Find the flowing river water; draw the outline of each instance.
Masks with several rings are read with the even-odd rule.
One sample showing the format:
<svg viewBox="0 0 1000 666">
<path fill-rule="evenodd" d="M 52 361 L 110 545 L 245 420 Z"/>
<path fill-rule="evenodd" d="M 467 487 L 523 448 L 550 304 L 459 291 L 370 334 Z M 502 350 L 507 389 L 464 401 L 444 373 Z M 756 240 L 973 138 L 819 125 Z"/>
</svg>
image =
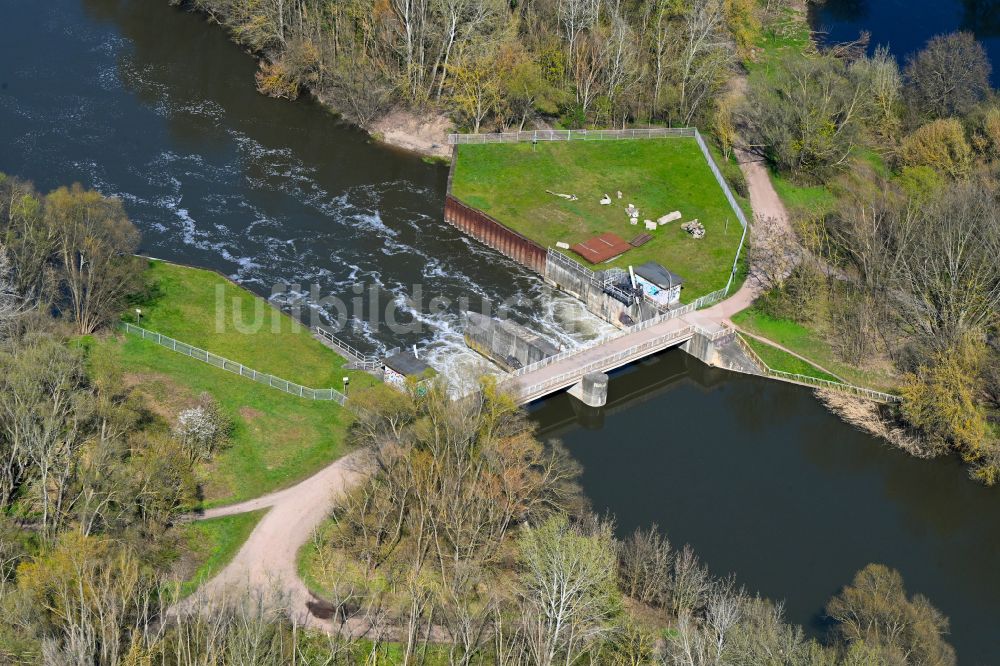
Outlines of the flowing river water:
<svg viewBox="0 0 1000 666">
<path fill-rule="evenodd" d="M 255 62 L 201 17 L 172 9 L 162 0 L 0 0 L 0 170 L 34 180 L 42 190 L 75 181 L 120 196 L 142 233 L 145 254 L 216 269 L 268 297 L 276 285 L 292 285 L 273 298 L 279 305 L 312 288 L 348 303 L 358 297 L 353 285 L 375 286 L 380 305 L 371 309 L 368 291 L 360 301 L 366 311 L 395 303 L 422 325 L 405 332 L 371 324 L 344 328 L 343 337 L 366 350 L 418 344 L 434 366 L 454 377 L 489 369 L 462 342 L 458 311 L 462 298 L 473 308 L 508 302 L 514 316 L 562 346 L 575 345 L 607 329 L 573 301 L 549 290 L 533 275 L 441 222 L 447 169 L 377 145 L 311 101 L 291 103 L 263 98 L 252 87 Z M 961 664 L 1000 663 L 1000 493 L 974 485 L 955 461 L 917 461 L 854 430 L 827 413 L 806 390 L 709 368 L 675 350 L 613 374 L 607 409 L 585 410 L 562 394 L 531 407 L 543 436 L 561 439 L 584 467 L 582 483 L 596 510 L 615 513 L 622 533 L 657 522 L 676 544 L 690 543 L 716 574 L 734 573 L 746 588 L 785 602 L 789 618 L 816 635 L 823 631 L 822 605 L 862 565 L 876 560 L 901 570 L 911 591 L 926 594 L 950 619 Z M 337 315 L 328 303 L 313 294 L 308 313 L 327 323 Z"/>
</svg>

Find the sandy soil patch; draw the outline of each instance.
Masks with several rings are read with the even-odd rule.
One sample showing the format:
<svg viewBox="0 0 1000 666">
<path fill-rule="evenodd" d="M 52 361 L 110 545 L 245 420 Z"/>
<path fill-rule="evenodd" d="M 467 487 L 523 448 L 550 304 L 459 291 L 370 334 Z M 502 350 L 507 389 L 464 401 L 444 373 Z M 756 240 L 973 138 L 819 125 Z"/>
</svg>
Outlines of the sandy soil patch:
<svg viewBox="0 0 1000 666">
<path fill-rule="evenodd" d="M 387 144 L 424 155 L 448 158 L 452 153 L 447 141 L 447 134 L 453 131 L 452 121 L 445 114 L 419 114 L 405 110 L 395 110 L 375 121 L 369 129 L 372 135 Z"/>
</svg>

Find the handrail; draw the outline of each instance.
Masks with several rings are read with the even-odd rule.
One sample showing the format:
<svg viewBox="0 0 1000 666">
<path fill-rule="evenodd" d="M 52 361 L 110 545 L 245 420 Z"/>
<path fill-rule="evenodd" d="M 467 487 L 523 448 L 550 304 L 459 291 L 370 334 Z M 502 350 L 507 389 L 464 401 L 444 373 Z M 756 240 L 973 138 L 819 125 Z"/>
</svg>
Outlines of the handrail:
<svg viewBox="0 0 1000 666">
<path fill-rule="evenodd" d="M 378 369 L 381 365 L 381 361 L 377 356 L 364 353 L 335 336 L 332 332 L 322 326 L 316 326 L 313 330 L 318 335 L 322 337 L 329 342 L 345 355 L 349 357 L 350 365 L 358 369 L 369 371 Z"/>
<path fill-rule="evenodd" d="M 346 404 L 347 396 L 335 389 L 316 389 L 303 386 L 267 373 L 261 373 L 240 363 L 147 329 L 122 321 L 124 330 L 145 340 L 151 340 L 164 347 L 211 365 L 293 395 L 314 400 L 331 400 L 341 405 Z"/>
<path fill-rule="evenodd" d="M 827 388 L 849 393 L 872 400 L 887 403 L 896 403 L 901 402 L 901 398 L 895 395 L 843 382 L 836 382 L 816 377 L 773 369 L 756 353 L 745 339 L 737 332 L 735 339 L 742 350 L 760 367 L 763 374 L 776 379 L 823 388 Z"/>
<path fill-rule="evenodd" d="M 531 395 L 550 387 L 562 384 L 569 380 L 573 380 L 595 371 L 603 371 L 609 369 L 622 360 L 629 359 L 639 353 L 666 345 L 678 339 L 688 337 L 696 331 L 696 326 L 689 325 L 682 328 L 632 346 L 607 357 L 596 360 L 582 367 L 561 373 L 536 384 L 521 388 L 519 392 L 522 396 Z M 514 379 L 513 375 L 508 377 L 506 381 Z"/>
</svg>

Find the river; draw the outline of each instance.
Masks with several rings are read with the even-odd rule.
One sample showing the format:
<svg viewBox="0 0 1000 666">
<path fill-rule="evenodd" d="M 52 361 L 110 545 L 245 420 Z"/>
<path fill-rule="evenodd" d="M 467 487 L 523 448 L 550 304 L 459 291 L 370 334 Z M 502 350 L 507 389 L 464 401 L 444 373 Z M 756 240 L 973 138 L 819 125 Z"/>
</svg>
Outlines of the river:
<svg viewBox="0 0 1000 666">
<path fill-rule="evenodd" d="M 354 284 L 376 285 L 380 298 L 401 303 L 420 283 L 426 307 L 417 314 L 424 330 L 400 333 L 371 325 L 344 330 L 344 337 L 371 350 L 417 343 L 435 366 L 454 376 L 488 369 L 461 341 L 457 303 L 465 296 L 473 308 L 522 296 L 529 304 L 513 305 L 514 315 L 560 345 L 576 345 L 605 329 L 572 301 L 546 289 L 534 275 L 466 238 L 441 221 L 447 170 L 375 144 L 313 103 L 269 100 L 253 91 L 254 61 L 202 18 L 167 7 L 166 0 L 0 0 L 0 170 L 31 179 L 43 190 L 74 181 L 120 196 L 144 236 L 144 253 L 219 270 L 266 296 L 275 284 L 317 285 L 321 294 L 352 299 Z M 544 437 L 562 439 L 584 466 L 583 485 L 596 510 L 614 512 L 622 532 L 657 522 L 676 544 L 690 543 L 715 573 L 734 573 L 746 588 L 785 602 L 789 619 L 819 634 L 823 603 L 863 565 L 874 560 L 900 569 L 911 591 L 925 594 L 952 619 L 953 641 L 964 665 L 1000 662 L 1000 531 L 1000 494 L 974 485 L 955 461 L 917 461 L 851 429 L 826 412 L 804 389 L 713 370 L 674 350 L 614 374 L 609 408 L 581 411 L 563 394 L 531 408 Z M 330 319 L 329 306 L 312 297 L 313 311 Z M 448 306 L 429 308 L 435 294 L 449 299 Z"/>
<path fill-rule="evenodd" d="M 997 65 L 1000 60 L 1000 3 L 995 0 L 825 0 L 812 6 L 811 21 L 814 29 L 821 33 L 821 38 L 834 42 L 845 42 L 857 39 L 863 30 L 871 34 L 871 46 L 883 45 L 888 47 L 903 64 L 907 56 L 923 48 L 928 40 L 937 35 L 959 30 L 972 32 L 984 46 L 990 59 L 994 64 L 992 80 L 994 86 L 1000 85 L 1000 70 Z"/>
<path fill-rule="evenodd" d="M 448 168 L 370 142 L 364 133 L 338 121 L 318 104 L 304 100 L 294 104 L 260 96 L 252 86 L 256 62 L 200 16 L 185 13 L 156 0 L 64 0 L 40 2 L 3 0 L 0 52 L 4 57 L 0 99 L 0 169 L 31 179 L 43 190 L 76 181 L 120 197 L 143 235 L 144 254 L 216 269 L 258 292 L 281 303 L 305 297 L 316 323 L 331 324 L 339 311 L 328 301 L 339 298 L 353 314 L 355 298 L 361 305 L 361 325 L 347 327 L 339 335 L 365 352 L 417 344 L 431 365 L 462 382 L 492 368 L 463 344 L 460 316 L 462 304 L 479 311 L 508 304 L 512 317 L 530 325 L 555 344 L 570 347 L 611 328 L 571 299 L 547 288 L 532 273 L 459 233 L 441 220 Z M 389 330 L 383 315 L 392 303 L 409 330 Z"/>
</svg>

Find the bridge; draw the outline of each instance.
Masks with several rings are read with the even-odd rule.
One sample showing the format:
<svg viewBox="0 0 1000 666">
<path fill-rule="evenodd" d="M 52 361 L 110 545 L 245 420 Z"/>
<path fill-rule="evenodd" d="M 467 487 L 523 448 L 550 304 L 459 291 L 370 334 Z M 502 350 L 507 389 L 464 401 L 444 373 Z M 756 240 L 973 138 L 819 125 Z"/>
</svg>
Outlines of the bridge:
<svg viewBox="0 0 1000 666">
<path fill-rule="evenodd" d="M 587 375 L 593 373 L 606 373 L 670 348 L 681 345 L 698 335 L 711 343 L 733 334 L 732 329 L 718 323 L 702 321 L 689 315 L 657 318 L 631 328 L 595 340 L 583 347 L 565 351 L 519 369 L 504 376 L 499 383 L 515 394 L 520 404 L 526 404 L 561 390 L 574 387 Z"/>
</svg>

